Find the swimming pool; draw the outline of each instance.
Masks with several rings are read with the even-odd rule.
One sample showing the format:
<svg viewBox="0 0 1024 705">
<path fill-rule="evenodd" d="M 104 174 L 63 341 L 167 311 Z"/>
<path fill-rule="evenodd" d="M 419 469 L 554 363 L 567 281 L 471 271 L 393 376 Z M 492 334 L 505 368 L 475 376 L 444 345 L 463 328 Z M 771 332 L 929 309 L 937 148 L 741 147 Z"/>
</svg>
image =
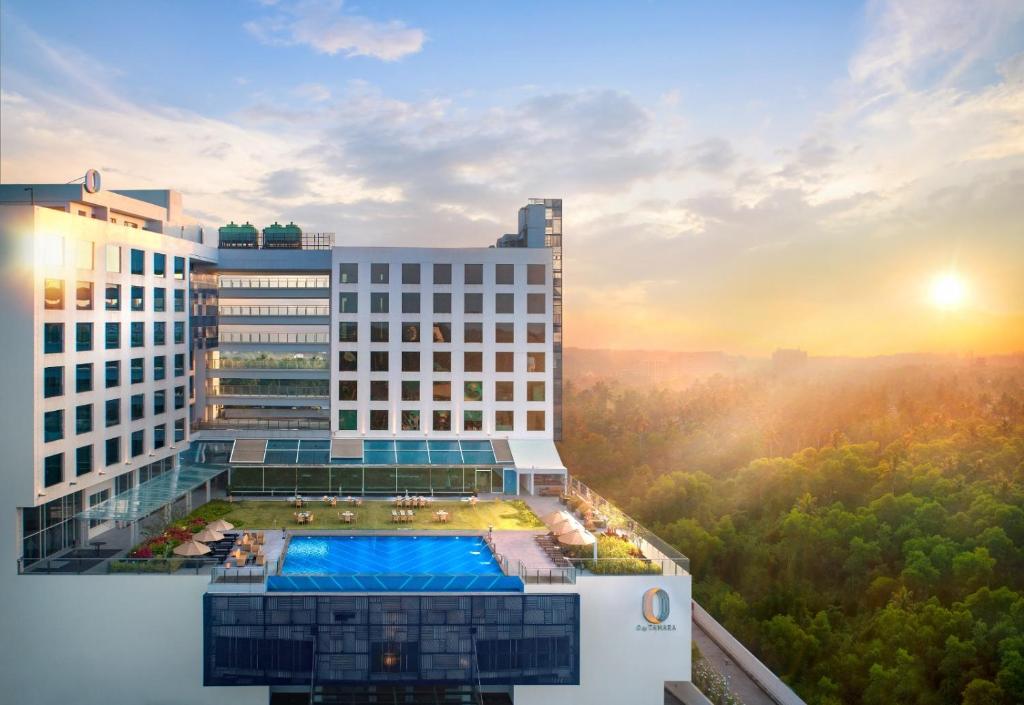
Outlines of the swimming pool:
<svg viewBox="0 0 1024 705">
<path fill-rule="evenodd" d="M 523 583 L 518 577 L 504 575 L 491 550 L 480 536 L 441 536 L 347 535 L 343 536 L 295 536 L 290 539 L 279 575 L 268 578 L 267 589 L 273 591 L 422 591 L 426 592 L 479 591 L 523 591 Z"/>
</svg>

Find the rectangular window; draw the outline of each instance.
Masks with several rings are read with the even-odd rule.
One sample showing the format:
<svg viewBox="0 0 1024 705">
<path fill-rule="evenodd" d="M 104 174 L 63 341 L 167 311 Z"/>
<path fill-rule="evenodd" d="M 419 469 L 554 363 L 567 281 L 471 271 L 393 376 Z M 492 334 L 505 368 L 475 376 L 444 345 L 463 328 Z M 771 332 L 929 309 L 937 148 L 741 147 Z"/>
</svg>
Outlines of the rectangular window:
<svg viewBox="0 0 1024 705">
<path fill-rule="evenodd" d="M 94 242 L 86 240 L 76 240 L 75 245 L 76 269 L 93 271 L 94 267 Z"/>
<path fill-rule="evenodd" d="M 514 382 L 510 381 L 497 381 L 495 384 L 495 400 L 499 402 L 510 402 L 514 401 Z"/>
<path fill-rule="evenodd" d="M 105 303 L 105 308 L 109 311 L 117 311 L 121 310 L 121 286 L 118 284 L 106 284 Z"/>
<path fill-rule="evenodd" d="M 483 273 L 483 264 L 464 264 L 464 283 L 467 285 L 482 285 Z"/>
<path fill-rule="evenodd" d="M 401 430 L 406 431 L 418 431 L 420 428 L 420 412 L 417 410 L 401 410 Z"/>
<path fill-rule="evenodd" d="M 90 404 L 76 406 L 76 416 L 75 420 L 76 434 L 88 433 L 92 431 L 92 405 Z"/>
<path fill-rule="evenodd" d="M 464 293 L 464 313 L 469 314 L 483 314 L 483 293 Z"/>
<path fill-rule="evenodd" d="M 357 430 L 357 410 L 339 410 L 338 414 L 339 430 L 344 431 L 353 431 Z"/>
<path fill-rule="evenodd" d="M 510 322 L 499 322 L 495 324 L 495 343 L 514 343 L 514 323 Z"/>
<path fill-rule="evenodd" d="M 433 266 L 433 285 L 450 285 L 452 282 L 452 265 L 449 263 L 435 263 Z"/>
<path fill-rule="evenodd" d="M 184 385 L 174 387 L 174 409 L 177 410 L 183 409 L 185 405 L 185 389 Z"/>
<path fill-rule="evenodd" d="M 108 427 L 114 426 L 120 424 L 121 409 L 120 404 L 120 399 L 110 399 L 105 402 L 105 426 Z"/>
<path fill-rule="evenodd" d="M 482 411 L 478 410 L 465 410 L 463 428 L 464 431 L 482 431 Z"/>
<path fill-rule="evenodd" d="M 131 322 L 130 327 L 130 341 L 131 347 L 143 347 L 145 344 L 145 322 Z"/>
<path fill-rule="evenodd" d="M 371 372 L 384 372 L 389 370 L 389 354 L 387 350 L 370 351 L 370 368 Z"/>
<path fill-rule="evenodd" d="M 134 249 L 130 249 L 130 270 L 132 275 L 145 275 L 145 254 L 142 250 Z"/>
<path fill-rule="evenodd" d="M 464 354 L 464 372 L 482 372 L 483 363 L 482 362 L 482 352 L 465 351 Z"/>
<path fill-rule="evenodd" d="M 114 322 L 107 322 L 105 325 L 105 349 L 118 349 L 120 346 L 120 323 Z"/>
<path fill-rule="evenodd" d="M 421 271 L 420 264 L 416 263 L 402 263 L 402 284 L 409 285 L 417 285 L 421 283 Z"/>
<path fill-rule="evenodd" d="M 163 287 L 153 287 L 153 308 L 154 312 L 166 312 L 166 289 Z"/>
<path fill-rule="evenodd" d="M 529 373 L 545 371 L 545 353 L 541 352 L 527 352 L 527 372 Z"/>
<path fill-rule="evenodd" d="M 44 354 L 59 353 L 63 353 L 64 349 L 64 323 L 44 323 Z"/>
<path fill-rule="evenodd" d="M 55 410 L 44 413 L 44 442 L 51 442 L 62 439 L 64 436 L 63 410 Z"/>
<path fill-rule="evenodd" d="M 44 367 L 44 382 L 43 386 L 44 398 L 49 398 L 63 395 L 64 391 L 64 368 L 61 366 Z"/>
<path fill-rule="evenodd" d="M 546 285 L 546 267 L 542 264 L 527 264 L 527 285 Z"/>
<path fill-rule="evenodd" d="M 86 445 L 76 449 L 76 476 L 81 476 L 87 474 L 93 470 L 93 445 Z"/>
<path fill-rule="evenodd" d="M 174 321 L 173 326 L 173 332 L 174 344 L 184 344 L 185 340 L 185 327 L 183 321 Z"/>
<path fill-rule="evenodd" d="M 49 487 L 63 482 L 63 454 L 56 454 L 45 457 L 44 462 L 44 486 Z"/>
<path fill-rule="evenodd" d="M 358 263 L 339 263 L 339 282 L 343 284 L 351 284 L 358 283 Z"/>
<path fill-rule="evenodd" d="M 358 385 L 356 380 L 339 380 L 339 393 L 338 398 L 342 401 L 357 401 L 357 389 Z"/>
<path fill-rule="evenodd" d="M 185 353 L 178 353 L 174 355 L 173 365 L 174 363 L 174 377 L 180 377 L 184 376 L 185 366 Z"/>
<path fill-rule="evenodd" d="M 402 342 L 420 342 L 420 324 L 417 322 L 402 322 Z"/>
<path fill-rule="evenodd" d="M 389 282 L 389 264 L 385 263 L 373 263 L 371 266 L 371 283 L 376 284 L 385 284 Z"/>
<path fill-rule="evenodd" d="M 144 418 L 145 394 L 135 394 L 130 397 L 130 420 L 135 421 Z"/>
<path fill-rule="evenodd" d="M 375 380 L 370 382 L 370 401 L 388 401 L 388 382 L 385 380 Z"/>
<path fill-rule="evenodd" d="M 92 391 L 93 387 L 93 363 L 76 364 L 76 392 L 80 393 Z"/>
<path fill-rule="evenodd" d="M 495 413 L 495 431 L 514 431 L 514 412 L 509 410 L 497 410 Z"/>
<path fill-rule="evenodd" d="M 447 351 L 433 351 L 433 370 L 436 372 L 451 372 L 451 352 Z"/>
<path fill-rule="evenodd" d="M 544 343 L 546 339 L 546 323 L 527 323 L 527 343 Z"/>
<path fill-rule="evenodd" d="M 47 310 L 64 310 L 64 281 L 60 279 L 45 279 L 44 284 L 44 308 Z"/>
<path fill-rule="evenodd" d="M 483 343 L 483 325 L 479 322 L 466 322 L 464 325 L 464 343 Z"/>
<path fill-rule="evenodd" d="M 495 313 L 500 314 L 514 314 L 514 294 L 508 293 L 497 293 L 495 296 Z"/>
<path fill-rule="evenodd" d="M 177 280 L 184 280 L 185 276 L 185 261 L 184 257 L 176 257 L 174 259 L 174 278 Z"/>
<path fill-rule="evenodd" d="M 433 295 L 433 312 L 436 314 L 451 314 L 451 294 L 447 292 L 435 292 Z"/>
<path fill-rule="evenodd" d="M 497 264 L 495 272 L 497 285 L 514 285 L 514 265 L 510 264 Z"/>
<path fill-rule="evenodd" d="M 403 372 L 420 372 L 420 351 L 402 351 L 401 355 Z"/>
<path fill-rule="evenodd" d="M 476 402 L 483 401 L 483 385 L 482 381 L 464 381 L 464 401 L 471 402 Z"/>
<path fill-rule="evenodd" d="M 447 322 L 434 322 L 432 332 L 433 343 L 452 343 L 451 324 Z"/>
<path fill-rule="evenodd" d="M 130 302 L 132 311 L 144 311 L 144 287 L 140 286 L 131 286 L 130 292 L 131 296 L 131 300 Z"/>
<path fill-rule="evenodd" d="M 433 401 L 451 401 L 451 382 L 443 381 L 435 381 L 433 384 Z"/>
<path fill-rule="evenodd" d="M 541 402 L 545 401 L 545 382 L 541 381 L 531 381 L 527 383 L 527 401 L 534 402 Z"/>
<path fill-rule="evenodd" d="M 514 372 L 514 353 L 510 352 L 497 352 L 495 355 L 495 372 Z"/>
<path fill-rule="evenodd" d="M 162 380 L 166 378 L 166 356 L 154 356 L 153 363 L 153 379 L 156 381 Z"/>
<path fill-rule="evenodd" d="M 76 323 L 76 351 L 91 351 L 93 348 L 93 323 Z"/>
<path fill-rule="evenodd" d="M 166 443 L 166 424 L 160 424 L 153 427 L 153 445 L 154 449 L 160 449 L 164 447 Z"/>
<path fill-rule="evenodd" d="M 162 414 L 166 412 L 166 390 L 156 390 L 153 394 L 153 414 L 156 415 Z"/>
<path fill-rule="evenodd" d="M 182 442 L 185 438 L 185 418 L 181 418 L 174 421 L 174 442 Z"/>
<path fill-rule="evenodd" d="M 110 273 L 120 273 L 122 270 L 122 266 L 121 247 L 117 245 L 107 245 L 105 254 L 106 264 L 106 271 Z"/>
<path fill-rule="evenodd" d="M 144 382 L 144 358 L 133 358 L 130 363 L 130 380 L 131 384 L 135 384 Z"/>
<path fill-rule="evenodd" d="M 358 326 L 357 322 L 351 321 L 344 321 L 339 323 L 339 342 L 358 342 Z"/>
<path fill-rule="evenodd" d="M 339 351 L 339 371 L 357 371 L 357 351 Z"/>
<path fill-rule="evenodd" d="M 166 323 L 163 321 L 157 321 L 153 323 L 153 344 L 159 346 L 166 345 Z"/>
<path fill-rule="evenodd" d="M 105 464 L 109 466 L 120 462 L 120 437 L 115 437 L 106 440 L 105 445 Z"/>
<path fill-rule="evenodd" d="M 371 292 L 370 297 L 370 313 L 389 313 L 389 294 L 386 292 Z"/>
<path fill-rule="evenodd" d="M 135 457 L 141 455 L 145 452 L 144 435 L 144 430 L 138 430 L 131 433 L 130 438 L 130 453 L 132 457 Z"/>
<path fill-rule="evenodd" d="M 402 313 L 408 314 L 411 313 L 420 313 L 421 309 L 420 304 L 420 294 L 416 292 L 402 292 Z"/>
<path fill-rule="evenodd" d="M 389 322 L 371 322 L 370 326 L 371 338 L 371 342 L 389 342 Z"/>
<path fill-rule="evenodd" d="M 76 283 L 76 310 L 93 310 L 93 282 L 80 280 Z"/>
<path fill-rule="evenodd" d="M 166 255 L 162 253 L 153 253 L 153 272 L 155 276 L 164 277 L 166 276 Z"/>
<path fill-rule="evenodd" d="M 357 303 L 358 299 L 356 292 L 341 292 L 339 295 L 339 313 L 346 314 L 353 314 L 358 312 L 358 307 Z"/>
<path fill-rule="evenodd" d="M 417 380 L 403 380 L 401 383 L 401 395 L 402 401 L 419 401 L 420 397 L 420 382 Z"/>
<path fill-rule="evenodd" d="M 433 431 L 451 431 L 451 414 L 450 410 L 433 410 Z"/>
<path fill-rule="evenodd" d="M 120 385 L 120 361 L 114 360 L 116 361 L 107 361 L 105 364 L 105 387 L 108 388 L 116 387 Z"/>
<path fill-rule="evenodd" d="M 372 410 L 369 412 L 370 418 L 370 430 L 385 431 L 389 429 L 389 412 L 386 410 Z"/>
<path fill-rule="evenodd" d="M 542 293 L 531 293 L 527 295 L 527 314 L 542 314 L 546 313 L 546 295 Z"/>
<path fill-rule="evenodd" d="M 184 312 L 185 308 L 185 291 L 182 289 L 174 289 L 174 312 Z"/>
<path fill-rule="evenodd" d="M 545 431 L 545 411 L 527 411 L 527 431 Z"/>
</svg>

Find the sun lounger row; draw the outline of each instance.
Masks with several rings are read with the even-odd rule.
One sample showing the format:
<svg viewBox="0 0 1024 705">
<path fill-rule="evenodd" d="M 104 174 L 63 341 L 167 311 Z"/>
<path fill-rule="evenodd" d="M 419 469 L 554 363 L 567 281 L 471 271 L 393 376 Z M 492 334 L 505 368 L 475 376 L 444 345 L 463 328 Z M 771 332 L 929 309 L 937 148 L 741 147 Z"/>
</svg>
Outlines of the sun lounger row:
<svg viewBox="0 0 1024 705">
<path fill-rule="evenodd" d="M 403 510 L 392 510 L 392 523 L 401 523 L 410 522 L 415 519 L 415 512 Z"/>
<path fill-rule="evenodd" d="M 535 539 L 538 545 L 546 554 L 556 567 L 570 567 L 571 563 L 562 552 L 555 539 L 550 533 L 546 535 L 536 535 Z"/>
</svg>

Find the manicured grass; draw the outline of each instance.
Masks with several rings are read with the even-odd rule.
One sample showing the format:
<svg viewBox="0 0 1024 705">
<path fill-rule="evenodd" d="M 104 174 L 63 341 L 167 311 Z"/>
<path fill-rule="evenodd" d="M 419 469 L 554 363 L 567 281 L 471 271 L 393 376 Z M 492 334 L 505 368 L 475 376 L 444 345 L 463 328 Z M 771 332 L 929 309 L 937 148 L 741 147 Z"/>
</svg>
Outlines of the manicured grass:
<svg viewBox="0 0 1024 705">
<path fill-rule="evenodd" d="M 318 500 L 306 501 L 302 510 L 312 512 L 314 516 L 312 523 L 299 525 L 294 516 L 297 509 L 288 501 L 241 501 L 230 503 L 220 501 L 212 502 L 197 509 L 195 513 L 221 516 L 239 528 L 261 529 L 296 528 L 327 529 L 465 529 L 486 531 L 490 525 L 496 530 L 536 529 L 544 527 L 542 523 L 521 500 L 493 500 L 481 501 L 474 507 L 467 502 L 455 501 L 433 501 L 428 507 L 415 509 L 415 521 L 398 524 L 391 522 L 391 511 L 396 508 L 388 501 L 364 500 L 362 507 L 340 502 L 334 508 Z M 448 523 L 442 524 L 435 520 L 434 512 L 442 509 L 449 513 Z M 343 523 L 338 515 L 346 510 L 356 513 L 352 524 Z"/>
</svg>

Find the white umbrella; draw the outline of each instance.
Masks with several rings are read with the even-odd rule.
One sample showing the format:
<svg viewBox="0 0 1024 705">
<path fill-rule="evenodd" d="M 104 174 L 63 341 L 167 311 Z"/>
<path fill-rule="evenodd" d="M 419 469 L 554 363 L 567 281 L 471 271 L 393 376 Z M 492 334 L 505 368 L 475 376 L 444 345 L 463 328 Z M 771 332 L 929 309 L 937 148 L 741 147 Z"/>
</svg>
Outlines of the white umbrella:
<svg viewBox="0 0 1024 705">
<path fill-rule="evenodd" d="M 234 528 L 234 525 L 223 519 L 218 519 L 207 524 L 206 528 L 216 532 L 222 532 L 230 530 Z"/>
<path fill-rule="evenodd" d="M 224 538 L 223 534 L 213 530 L 209 526 L 201 532 L 193 536 L 193 540 L 204 543 L 220 541 Z"/>
<path fill-rule="evenodd" d="M 576 546 L 582 546 L 593 545 L 594 549 L 593 556 L 596 561 L 597 557 L 597 539 L 588 531 L 580 527 L 578 527 L 557 536 L 557 540 L 563 545 Z"/>
<path fill-rule="evenodd" d="M 180 556 L 197 556 L 209 553 L 211 550 L 208 546 L 194 539 L 183 543 L 173 549 L 173 553 Z"/>
</svg>

